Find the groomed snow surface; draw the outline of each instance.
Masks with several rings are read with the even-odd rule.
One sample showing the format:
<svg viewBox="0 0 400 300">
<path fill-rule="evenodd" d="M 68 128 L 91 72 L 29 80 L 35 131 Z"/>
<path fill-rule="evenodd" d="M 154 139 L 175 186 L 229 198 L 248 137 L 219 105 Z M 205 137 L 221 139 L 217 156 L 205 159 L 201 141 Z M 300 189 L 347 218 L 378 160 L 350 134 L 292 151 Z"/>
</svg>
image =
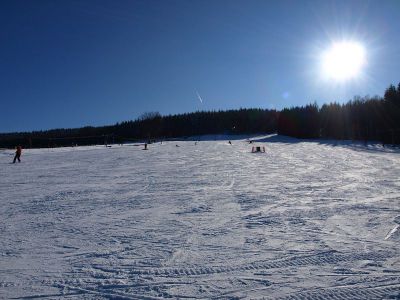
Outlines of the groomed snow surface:
<svg viewBox="0 0 400 300">
<path fill-rule="evenodd" d="M 219 299 L 256 298 L 277 299 L 400 299 L 400 151 L 392 148 L 332 141 L 304 141 L 276 136 L 261 137 L 252 145 L 247 143 L 245 138 L 233 140 L 230 146 L 226 140 L 209 138 L 195 144 L 194 140 L 165 142 L 148 145 L 149 151 L 143 151 L 143 146 L 123 145 L 27 150 L 23 151 L 22 163 L 11 164 L 14 151 L 0 150 L 0 299 L 149 299 L 172 298 Z M 250 153 L 253 145 L 265 146 L 267 153 Z"/>
</svg>

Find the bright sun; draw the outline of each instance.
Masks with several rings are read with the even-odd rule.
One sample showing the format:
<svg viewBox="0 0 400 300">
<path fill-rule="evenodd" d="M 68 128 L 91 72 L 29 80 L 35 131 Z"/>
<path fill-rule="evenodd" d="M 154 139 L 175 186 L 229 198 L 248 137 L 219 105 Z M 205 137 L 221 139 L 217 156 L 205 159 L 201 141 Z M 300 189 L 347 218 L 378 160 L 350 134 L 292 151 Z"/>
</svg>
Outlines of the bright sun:
<svg viewBox="0 0 400 300">
<path fill-rule="evenodd" d="M 322 56 L 322 67 L 323 73 L 328 79 L 332 79 L 338 81 L 343 81 L 355 78 L 359 76 L 366 61 L 365 49 L 359 42 L 353 42 L 348 41 L 344 42 L 338 42 L 333 44 L 330 49 L 324 52 Z"/>
</svg>

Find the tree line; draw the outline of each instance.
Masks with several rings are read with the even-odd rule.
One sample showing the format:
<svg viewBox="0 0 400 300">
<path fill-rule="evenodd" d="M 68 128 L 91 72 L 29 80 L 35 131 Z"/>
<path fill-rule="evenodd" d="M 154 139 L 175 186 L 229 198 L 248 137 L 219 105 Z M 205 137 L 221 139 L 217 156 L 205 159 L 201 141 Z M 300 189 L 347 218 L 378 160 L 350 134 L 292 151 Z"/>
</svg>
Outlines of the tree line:
<svg viewBox="0 0 400 300">
<path fill-rule="evenodd" d="M 157 112 L 145 113 L 135 120 L 118 123 L 114 125 L 97 127 L 86 127 L 71 129 L 55 129 L 51 130 L 0 134 L 0 148 L 13 148 L 18 145 L 28 148 L 122 143 L 129 141 L 147 141 L 176 138 L 209 134 L 234 134 L 275 133 L 300 138 L 321 138 L 344 139 L 367 141 L 379 141 L 384 144 L 400 144 L 400 82 L 397 88 L 391 84 L 386 90 L 383 97 L 364 98 L 358 97 L 344 104 L 335 103 L 325 104 L 320 108 L 316 103 L 304 106 L 287 108 L 280 111 L 264 109 L 242 109 L 222 111 L 201 111 L 190 113 L 162 116 Z"/>
<path fill-rule="evenodd" d="M 136 120 L 122 122 L 111 126 L 93 127 L 85 127 L 73 129 L 58 129 L 42 131 L 0 134 L 0 147 L 5 148 L 13 148 L 17 145 L 21 145 L 26 148 L 51 147 L 85 145 L 117 143 L 122 143 L 130 141 L 149 141 L 163 139 L 186 137 L 198 135 L 213 134 L 240 134 L 263 133 L 275 133 L 277 128 L 278 114 L 277 110 L 259 109 L 237 109 L 239 110 L 216 111 L 201 111 L 190 113 L 162 116 L 157 112 L 151 112 L 143 114 Z"/>
<path fill-rule="evenodd" d="M 320 138 L 347 139 L 365 141 L 378 141 L 384 144 L 400 144 L 400 82 L 397 88 L 392 84 L 386 90 L 383 97 L 364 98 L 356 97 L 351 101 L 344 104 L 335 103 L 325 104 L 320 108 L 315 104 L 299 107 L 294 107 L 287 109 L 283 109 L 279 114 L 278 126 L 277 130 L 278 134 L 286 135 L 299 138 Z"/>
</svg>

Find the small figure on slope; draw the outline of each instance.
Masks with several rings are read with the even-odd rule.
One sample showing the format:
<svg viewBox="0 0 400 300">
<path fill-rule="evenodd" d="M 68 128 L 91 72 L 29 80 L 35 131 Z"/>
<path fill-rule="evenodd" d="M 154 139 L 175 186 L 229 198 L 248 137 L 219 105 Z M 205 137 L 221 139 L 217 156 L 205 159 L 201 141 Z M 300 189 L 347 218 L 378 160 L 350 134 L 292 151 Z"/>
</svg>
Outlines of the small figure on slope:
<svg viewBox="0 0 400 300">
<path fill-rule="evenodd" d="M 21 146 L 17 146 L 15 154 L 13 161 L 14 164 L 16 161 L 17 159 L 19 163 L 20 161 L 21 163 L 20 157 L 22 153 L 22 149 Z"/>
</svg>

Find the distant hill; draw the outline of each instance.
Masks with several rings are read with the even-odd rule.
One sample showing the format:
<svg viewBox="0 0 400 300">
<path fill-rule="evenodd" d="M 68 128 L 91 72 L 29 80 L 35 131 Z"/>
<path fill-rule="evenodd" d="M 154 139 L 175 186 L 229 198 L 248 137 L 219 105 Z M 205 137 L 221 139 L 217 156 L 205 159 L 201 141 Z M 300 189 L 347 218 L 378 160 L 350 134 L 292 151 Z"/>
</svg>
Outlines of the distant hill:
<svg viewBox="0 0 400 300">
<path fill-rule="evenodd" d="M 123 122 L 108 126 L 94 127 L 86 127 L 71 129 L 57 129 L 42 131 L 8 133 L 0 134 L 0 148 L 13 148 L 17 145 L 21 145 L 26 148 L 51 147 L 115 143 L 123 143 L 129 141 L 144 141 L 210 134 L 232 134 L 277 133 L 298 138 L 326 138 L 359 140 L 368 141 L 372 140 L 381 142 L 385 144 L 400 144 L 400 83 L 397 87 L 390 85 L 386 90 L 383 97 L 364 98 L 356 97 L 351 101 L 344 104 L 335 103 L 325 104 L 320 108 L 316 103 L 300 107 L 285 108 L 281 111 L 255 108 L 220 111 L 201 111 L 174 115 L 162 116 L 157 112 L 150 112 L 144 114 L 136 120 Z"/>
<path fill-rule="evenodd" d="M 26 148 L 51 147 L 115 143 L 121 143 L 129 141 L 150 141 L 156 139 L 163 139 L 188 136 L 211 134 L 238 134 L 261 133 L 273 133 L 277 131 L 278 113 L 276 110 L 257 109 L 239 109 L 237 110 L 198 112 L 174 115 L 162 116 L 158 113 L 146 113 L 136 120 L 132 121 L 126 121 L 109 126 L 93 127 L 86 127 L 71 129 L 58 129 L 43 131 L 25 132 L 0 134 L 0 147 L 7 148 L 12 148 L 16 145 L 21 145 Z"/>
</svg>

